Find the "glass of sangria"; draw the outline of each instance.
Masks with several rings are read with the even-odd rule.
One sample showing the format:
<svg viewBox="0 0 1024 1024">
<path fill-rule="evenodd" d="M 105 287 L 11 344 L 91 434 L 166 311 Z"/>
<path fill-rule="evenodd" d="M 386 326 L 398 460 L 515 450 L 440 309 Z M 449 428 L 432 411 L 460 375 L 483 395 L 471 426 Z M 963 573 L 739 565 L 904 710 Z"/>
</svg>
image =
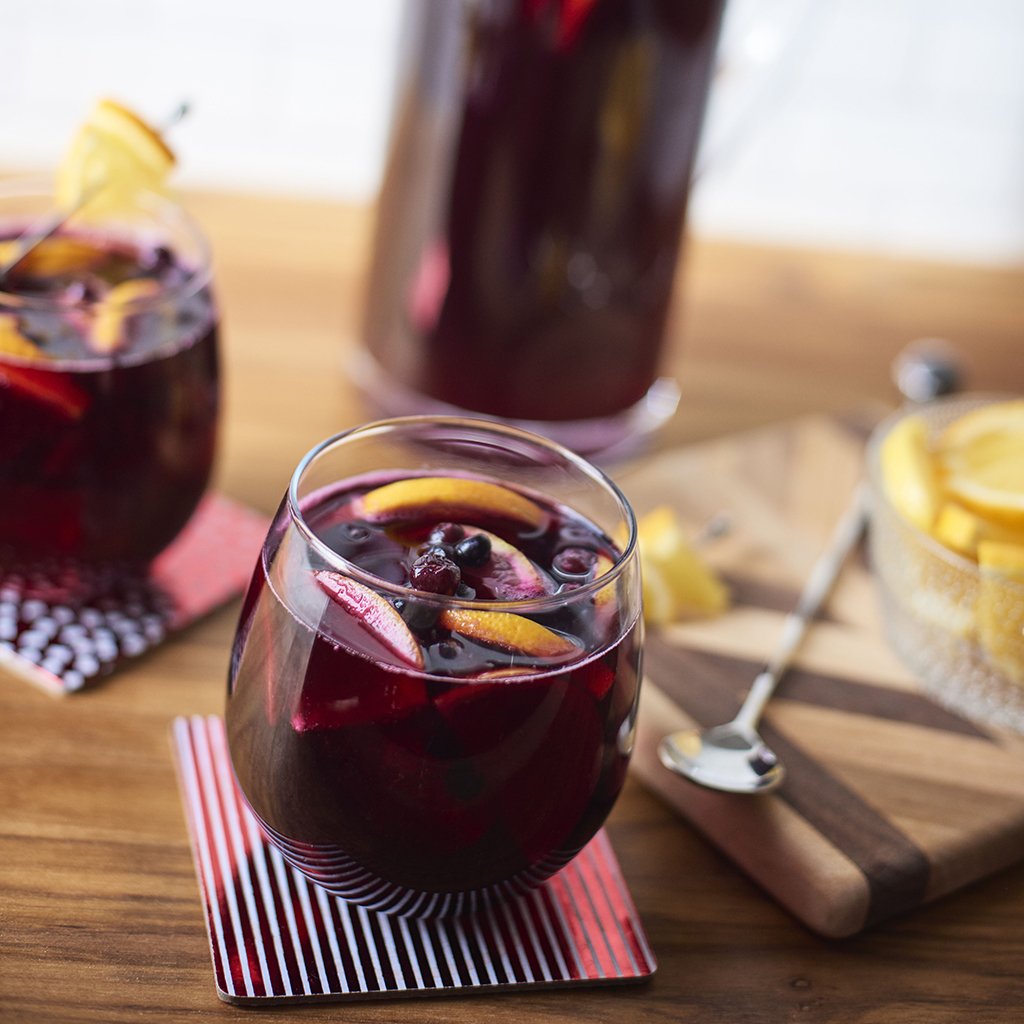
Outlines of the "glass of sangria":
<svg viewBox="0 0 1024 1024">
<path fill-rule="evenodd" d="M 31 571 L 49 580 L 101 568 L 143 567 L 175 538 L 194 511 L 207 486 L 214 458 L 218 413 L 218 313 L 212 292 L 209 252 L 200 232 L 176 202 L 142 190 L 97 221 L 72 218 L 0 278 L 0 495 L 0 571 Z M 0 190 L 0 265 L 7 265 L 19 249 L 18 239 L 54 209 L 52 191 L 41 183 L 14 183 Z"/>
<path fill-rule="evenodd" d="M 639 689 L 642 628 L 634 514 L 608 477 L 562 447 L 513 427 L 462 418 L 406 417 L 372 423 L 333 437 L 312 450 L 299 464 L 268 536 L 244 603 L 231 662 L 225 718 L 231 759 L 242 793 L 270 840 L 291 864 L 334 894 L 380 911 L 416 916 L 456 915 L 525 891 L 565 865 L 599 830 L 621 789 L 631 753 Z"/>
</svg>

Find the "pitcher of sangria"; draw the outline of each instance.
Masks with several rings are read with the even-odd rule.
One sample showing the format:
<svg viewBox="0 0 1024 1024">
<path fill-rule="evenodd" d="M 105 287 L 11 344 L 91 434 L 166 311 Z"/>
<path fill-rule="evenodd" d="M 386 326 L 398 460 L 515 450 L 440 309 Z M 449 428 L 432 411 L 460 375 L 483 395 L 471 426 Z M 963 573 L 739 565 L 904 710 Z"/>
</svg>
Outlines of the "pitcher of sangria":
<svg viewBox="0 0 1024 1024">
<path fill-rule="evenodd" d="M 375 408 L 391 414 L 461 410 L 521 423 L 593 457 L 638 443 L 675 411 L 678 386 L 662 374 L 666 328 L 691 180 L 725 0 L 428 0 L 408 6 L 410 44 L 404 58 L 395 123 L 381 196 L 357 379 Z"/>
</svg>

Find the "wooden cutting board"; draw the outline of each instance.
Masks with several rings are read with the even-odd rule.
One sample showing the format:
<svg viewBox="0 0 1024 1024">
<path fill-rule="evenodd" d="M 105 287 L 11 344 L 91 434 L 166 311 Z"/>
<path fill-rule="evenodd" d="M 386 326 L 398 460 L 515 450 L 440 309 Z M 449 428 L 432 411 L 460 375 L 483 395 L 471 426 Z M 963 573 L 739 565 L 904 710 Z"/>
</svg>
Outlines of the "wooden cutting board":
<svg viewBox="0 0 1024 1024">
<path fill-rule="evenodd" d="M 708 791 L 667 771 L 656 758 L 656 746 L 662 735 L 681 727 L 716 724 L 731 719 L 756 673 L 772 650 L 807 575 L 849 499 L 860 471 L 866 425 L 813 418 L 658 456 L 617 478 L 640 513 L 667 501 L 694 527 L 724 509 L 735 521 L 731 533 L 706 547 L 705 555 L 731 585 L 733 606 L 721 617 L 649 630 L 634 772 L 793 914 L 821 935 L 841 937 L 940 896 L 1024 857 L 1024 739 L 967 721 L 928 697 L 889 647 L 882 633 L 873 585 L 863 550 L 850 559 L 763 719 L 762 735 L 787 767 L 783 787 L 767 795 L 744 796 Z"/>
</svg>

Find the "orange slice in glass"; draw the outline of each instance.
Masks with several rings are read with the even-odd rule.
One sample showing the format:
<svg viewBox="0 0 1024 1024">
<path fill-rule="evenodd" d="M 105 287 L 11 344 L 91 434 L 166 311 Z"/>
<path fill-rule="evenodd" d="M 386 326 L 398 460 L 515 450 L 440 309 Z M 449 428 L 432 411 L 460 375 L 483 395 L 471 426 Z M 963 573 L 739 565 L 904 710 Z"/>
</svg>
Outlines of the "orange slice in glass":
<svg viewBox="0 0 1024 1024">
<path fill-rule="evenodd" d="M 80 418 L 88 407 L 89 399 L 66 375 L 47 367 L 48 357 L 29 339 L 20 332 L 16 317 L 0 313 L 0 356 L 7 355 L 15 357 L 18 362 L 11 362 L 0 359 L 0 399 L 4 389 L 10 388 L 43 404 L 61 416 L 72 420 Z"/>
<path fill-rule="evenodd" d="M 27 252 L 17 263 L 17 275 L 44 278 L 88 271 L 99 264 L 104 258 L 104 254 L 95 246 L 83 240 L 61 237 L 43 239 Z M 0 265 L 5 265 L 21 251 L 21 242 L 16 240 L 0 241 Z"/>
<path fill-rule="evenodd" d="M 388 523 L 432 518 L 438 521 L 513 520 L 534 528 L 541 526 L 546 517 L 541 507 L 523 495 L 506 487 L 481 480 L 457 477 L 409 477 L 371 490 L 357 500 L 357 514 L 369 522 Z"/>
<path fill-rule="evenodd" d="M 443 628 L 480 642 L 509 652 L 556 660 L 563 660 L 580 653 L 580 649 L 569 639 L 528 618 L 513 613 L 468 609 L 446 609 L 440 615 L 438 621 Z"/>
<path fill-rule="evenodd" d="M 141 190 L 163 192 L 176 159 L 158 132 L 132 111 L 112 99 L 102 99 L 94 107 L 85 123 L 79 129 L 57 170 L 55 185 L 55 197 L 59 208 L 70 211 L 88 198 L 83 214 L 91 218 L 106 216 L 130 206 Z"/>
<path fill-rule="evenodd" d="M 160 295 L 161 287 L 155 280 L 148 278 L 138 278 L 119 283 L 112 288 L 97 307 L 90 337 L 91 346 L 100 353 L 109 353 L 122 348 L 129 341 L 126 329 L 128 319 L 137 310 L 137 304 Z"/>
</svg>

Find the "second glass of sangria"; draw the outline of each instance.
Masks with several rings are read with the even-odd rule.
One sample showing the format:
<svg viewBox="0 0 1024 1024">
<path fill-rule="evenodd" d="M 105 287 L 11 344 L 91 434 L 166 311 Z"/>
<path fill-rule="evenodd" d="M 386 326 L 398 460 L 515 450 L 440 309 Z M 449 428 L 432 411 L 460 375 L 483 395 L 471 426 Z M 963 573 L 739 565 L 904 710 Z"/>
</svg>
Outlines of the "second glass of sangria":
<svg viewBox="0 0 1024 1024">
<path fill-rule="evenodd" d="M 72 218 L 56 233 L 38 244 L 0 278 L 0 563 L 0 570 L 54 580 L 85 576 L 94 568 L 143 567 L 171 542 L 191 516 L 207 486 L 214 458 L 218 415 L 218 314 L 212 291 L 209 253 L 201 233 L 175 202 L 143 189 L 104 218 L 82 222 Z M 20 238 L 54 208 L 51 191 L 37 183 L 8 185 L 0 193 L 0 264 L 6 265 L 19 252 Z"/>
<path fill-rule="evenodd" d="M 243 795 L 267 834 L 289 862 L 332 893 L 381 911 L 422 917 L 467 912 L 534 886 L 568 862 L 600 828 L 621 790 L 632 748 L 641 662 L 640 582 L 633 512 L 617 487 L 599 471 L 558 445 L 512 427 L 461 418 L 406 417 L 369 424 L 327 440 L 301 460 L 270 531 L 242 610 L 230 668 L 226 721 L 231 760 Z"/>
</svg>

